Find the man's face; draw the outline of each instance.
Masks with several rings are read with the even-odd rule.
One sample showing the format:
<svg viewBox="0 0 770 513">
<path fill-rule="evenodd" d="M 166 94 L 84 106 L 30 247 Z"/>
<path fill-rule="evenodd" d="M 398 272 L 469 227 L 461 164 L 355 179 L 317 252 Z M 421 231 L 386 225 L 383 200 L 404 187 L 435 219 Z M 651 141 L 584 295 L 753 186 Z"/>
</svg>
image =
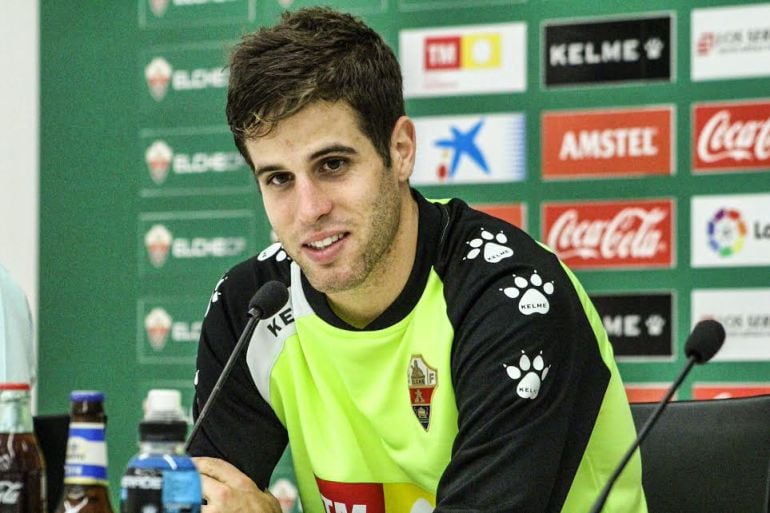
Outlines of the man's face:
<svg viewBox="0 0 770 513">
<path fill-rule="evenodd" d="M 386 168 L 370 140 L 359 130 L 354 111 L 344 102 L 331 103 L 316 102 L 281 122 L 266 136 L 248 140 L 245 145 L 252 160 L 268 218 L 285 250 L 300 266 L 310 282 L 317 290 L 327 293 L 350 291 L 369 284 L 383 271 L 400 224 L 402 195 L 407 180 L 391 168 Z"/>
</svg>

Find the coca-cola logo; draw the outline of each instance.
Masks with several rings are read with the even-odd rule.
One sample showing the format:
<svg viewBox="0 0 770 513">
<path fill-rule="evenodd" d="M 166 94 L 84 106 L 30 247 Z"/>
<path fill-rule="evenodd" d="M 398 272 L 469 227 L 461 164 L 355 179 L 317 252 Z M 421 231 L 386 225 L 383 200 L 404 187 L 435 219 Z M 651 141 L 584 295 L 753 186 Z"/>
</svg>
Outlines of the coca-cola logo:
<svg viewBox="0 0 770 513">
<path fill-rule="evenodd" d="M 0 482 L 0 504 L 7 504 L 12 505 L 17 503 L 22 487 L 22 483 L 12 481 L 4 480 Z"/>
<path fill-rule="evenodd" d="M 651 266 L 672 265 L 672 203 L 668 200 L 650 203 L 615 202 L 562 205 L 545 205 L 544 211 L 546 242 L 567 264 L 576 267 Z"/>
<path fill-rule="evenodd" d="M 740 103 L 706 104 L 696 106 L 693 112 L 693 166 L 696 171 L 702 171 L 718 169 L 732 169 L 765 168 L 770 164 L 770 102 L 744 102 Z"/>
</svg>

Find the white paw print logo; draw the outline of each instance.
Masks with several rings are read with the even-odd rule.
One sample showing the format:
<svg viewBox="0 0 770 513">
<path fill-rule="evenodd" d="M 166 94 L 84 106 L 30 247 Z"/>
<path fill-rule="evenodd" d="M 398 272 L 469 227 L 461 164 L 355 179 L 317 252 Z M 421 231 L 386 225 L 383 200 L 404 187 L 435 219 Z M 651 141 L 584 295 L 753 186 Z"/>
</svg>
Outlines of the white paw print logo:
<svg viewBox="0 0 770 513">
<path fill-rule="evenodd" d="M 645 324 L 647 328 L 648 334 L 651 336 L 658 336 L 662 335 L 664 327 L 666 323 L 665 319 L 661 316 L 657 314 L 653 314 L 646 319 Z"/>
<path fill-rule="evenodd" d="M 482 228 L 480 236 L 465 243 L 471 248 L 464 259 L 472 260 L 476 258 L 483 252 L 484 259 L 488 262 L 492 263 L 496 263 L 513 255 L 513 249 L 503 245 L 508 242 L 507 238 L 501 230 L 496 236 Z"/>
<path fill-rule="evenodd" d="M 664 44 L 659 38 L 651 38 L 646 41 L 644 47 L 648 60 L 656 60 L 661 57 Z"/>
<path fill-rule="evenodd" d="M 281 262 L 289 258 L 287 254 L 283 248 L 281 242 L 276 242 L 262 251 L 257 257 L 259 261 L 263 261 L 268 259 L 274 256 L 277 262 Z"/>
<path fill-rule="evenodd" d="M 227 275 L 223 276 L 217 283 L 211 297 L 204 316 L 207 316 L 212 304 L 217 302 L 221 296 L 221 292 L 219 292 L 219 288 L 224 281 L 228 279 Z"/>
<path fill-rule="evenodd" d="M 544 314 L 548 313 L 550 309 L 550 304 L 547 297 L 553 294 L 554 290 L 554 286 L 553 282 L 544 283 L 540 275 L 535 271 L 528 280 L 521 276 L 514 275 L 514 286 L 508 287 L 501 289 L 506 296 L 512 299 L 520 298 L 518 305 L 519 311 L 525 315 L 530 315 L 535 313 Z"/>
<path fill-rule="evenodd" d="M 521 398 L 530 399 L 534 399 L 538 396 L 542 382 L 546 379 L 550 366 L 546 367 L 542 355 L 542 350 L 532 361 L 523 350 L 518 365 L 510 365 L 502 364 L 511 380 L 518 381 L 516 385 L 516 392 Z"/>
</svg>

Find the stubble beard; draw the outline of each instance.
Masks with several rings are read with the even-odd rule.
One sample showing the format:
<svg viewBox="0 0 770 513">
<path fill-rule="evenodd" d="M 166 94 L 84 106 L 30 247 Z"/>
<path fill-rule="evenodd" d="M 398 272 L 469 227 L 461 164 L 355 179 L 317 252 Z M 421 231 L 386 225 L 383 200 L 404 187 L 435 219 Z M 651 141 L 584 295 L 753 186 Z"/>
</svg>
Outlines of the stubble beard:
<svg viewBox="0 0 770 513">
<path fill-rule="evenodd" d="M 401 209 L 402 203 L 398 184 L 389 181 L 392 171 L 385 167 L 381 172 L 381 181 L 377 198 L 373 206 L 368 228 L 369 238 L 361 250 L 361 254 L 353 256 L 347 267 L 329 276 L 322 277 L 323 272 L 306 272 L 306 277 L 316 290 L 328 294 L 351 291 L 364 286 L 376 286 L 386 273 L 396 236 L 400 227 Z"/>
</svg>

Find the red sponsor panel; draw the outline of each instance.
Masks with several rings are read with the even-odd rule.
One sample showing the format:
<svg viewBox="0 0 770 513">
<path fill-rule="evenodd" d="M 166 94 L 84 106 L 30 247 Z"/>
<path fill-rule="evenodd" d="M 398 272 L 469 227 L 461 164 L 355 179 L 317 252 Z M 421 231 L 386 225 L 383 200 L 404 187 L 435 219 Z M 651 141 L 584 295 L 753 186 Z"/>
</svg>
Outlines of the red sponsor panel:
<svg viewBox="0 0 770 513">
<path fill-rule="evenodd" d="M 544 203 L 542 207 L 542 239 L 569 267 L 586 269 L 595 268 L 651 268 L 672 267 L 674 263 L 674 205 L 671 199 L 592 201 L 573 203 Z"/>
<path fill-rule="evenodd" d="M 642 385 L 626 385 L 625 388 L 626 394 L 629 402 L 632 403 L 659 402 L 663 398 L 668 391 L 670 385 L 657 384 L 646 384 Z"/>
<path fill-rule="evenodd" d="M 524 205 L 520 203 L 511 203 L 509 204 L 474 204 L 473 208 L 481 211 L 510 223 L 526 231 L 525 210 Z"/>
<path fill-rule="evenodd" d="M 673 146 L 672 137 L 673 107 L 551 112 L 542 114 L 542 172 L 545 179 L 577 178 L 582 177 L 616 177 L 640 175 L 667 175 L 673 172 Z"/>
<path fill-rule="evenodd" d="M 349 513 L 361 512 L 372 513 L 385 513 L 385 503 L 383 485 L 378 483 L 344 483 L 328 481 L 315 477 L 326 511 L 336 512 L 345 511 Z"/>
<path fill-rule="evenodd" d="M 452 70 L 460 68 L 461 56 L 461 38 L 458 36 L 446 36 L 442 37 L 426 37 L 424 44 L 424 61 L 426 70 Z"/>
<path fill-rule="evenodd" d="M 694 173 L 703 173 L 717 171 L 739 171 L 770 170 L 770 100 L 763 101 L 695 104 L 692 111 L 693 154 L 692 158 Z"/>
<path fill-rule="evenodd" d="M 697 400 L 705 400 L 755 396 L 760 395 L 770 394 L 770 383 L 765 384 L 733 384 L 717 385 L 713 384 L 705 385 L 701 385 L 697 384 L 693 386 L 693 398 Z"/>
</svg>

